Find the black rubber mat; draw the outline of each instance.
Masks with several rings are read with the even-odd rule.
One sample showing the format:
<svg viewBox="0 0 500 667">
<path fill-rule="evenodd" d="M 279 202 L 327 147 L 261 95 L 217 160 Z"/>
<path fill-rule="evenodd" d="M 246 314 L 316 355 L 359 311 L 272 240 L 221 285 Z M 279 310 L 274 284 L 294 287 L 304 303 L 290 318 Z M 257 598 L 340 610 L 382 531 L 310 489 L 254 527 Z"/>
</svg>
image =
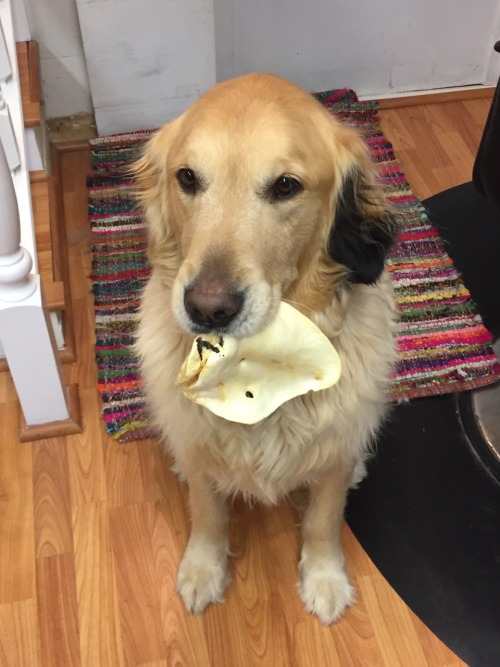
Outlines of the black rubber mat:
<svg viewBox="0 0 500 667">
<path fill-rule="evenodd" d="M 475 431 L 468 398 L 451 396 L 420 399 L 395 407 L 391 420 L 380 438 L 376 455 L 370 465 L 368 477 L 350 497 L 347 512 L 348 521 L 362 545 L 386 578 L 408 605 L 438 637 L 472 667 L 500 667 L 500 483 L 495 479 L 493 466 L 488 469 L 477 440 L 481 436 Z M 447 249 L 477 305 L 485 324 L 497 338 L 500 334 L 500 214 L 494 206 L 477 194 L 471 182 L 439 194 L 423 202 Z M 467 431 L 474 441 L 474 450 L 465 434 L 461 419 L 467 420 Z M 456 407 L 462 405 L 461 418 Z"/>
<path fill-rule="evenodd" d="M 420 399 L 395 407 L 390 420 L 378 443 L 377 454 L 370 463 L 368 476 L 350 496 L 347 511 L 347 520 L 361 544 L 385 577 L 406 603 L 440 639 L 472 667 L 500 667 L 500 485 L 485 469 L 466 439 L 459 420 L 455 395 Z"/>
</svg>

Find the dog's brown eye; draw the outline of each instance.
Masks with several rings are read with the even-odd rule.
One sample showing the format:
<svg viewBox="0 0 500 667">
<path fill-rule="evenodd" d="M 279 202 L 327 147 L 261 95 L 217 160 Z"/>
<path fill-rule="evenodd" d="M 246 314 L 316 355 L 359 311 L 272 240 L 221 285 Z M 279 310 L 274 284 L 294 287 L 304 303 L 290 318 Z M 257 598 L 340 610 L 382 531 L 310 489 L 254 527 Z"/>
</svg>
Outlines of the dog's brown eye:
<svg viewBox="0 0 500 667">
<path fill-rule="evenodd" d="M 272 199 L 276 201 L 290 199 L 303 189 L 301 185 L 295 178 L 283 175 L 275 181 L 271 188 L 270 194 Z"/>
<path fill-rule="evenodd" d="M 198 181 L 195 173 L 193 170 L 186 168 L 182 168 L 177 172 L 176 176 L 179 183 L 181 187 L 186 193 L 191 194 L 195 194 L 198 188 Z"/>
</svg>

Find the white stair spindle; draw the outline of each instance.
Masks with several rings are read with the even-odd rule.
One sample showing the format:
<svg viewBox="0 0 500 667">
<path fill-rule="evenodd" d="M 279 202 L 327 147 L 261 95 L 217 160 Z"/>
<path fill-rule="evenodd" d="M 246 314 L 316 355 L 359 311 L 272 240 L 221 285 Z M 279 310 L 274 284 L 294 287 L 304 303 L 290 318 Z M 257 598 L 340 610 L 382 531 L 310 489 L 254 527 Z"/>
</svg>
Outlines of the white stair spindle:
<svg viewBox="0 0 500 667">
<path fill-rule="evenodd" d="M 11 302 L 19 301 L 31 295 L 35 289 L 35 284 L 30 273 L 32 266 L 32 259 L 28 252 L 20 246 L 20 227 L 18 207 L 14 188 L 2 141 L 0 139 L 0 300 Z"/>
<path fill-rule="evenodd" d="M 2 143 L 10 170 L 13 171 L 20 166 L 20 157 L 15 135 L 8 107 L 6 104 L 0 90 L 0 142 Z"/>
<path fill-rule="evenodd" d="M 1 23 L 0 24 L 0 81 L 6 79 L 11 76 L 12 72 L 8 51 L 3 30 Z"/>
<path fill-rule="evenodd" d="M 0 337 L 28 427 L 53 422 L 67 421 L 70 417 L 65 391 L 61 383 L 55 346 L 51 327 L 43 300 L 39 275 L 30 275 L 32 263 L 29 253 L 20 246 L 19 217 L 16 198 L 10 172 L 2 145 L 0 143 Z"/>
</svg>

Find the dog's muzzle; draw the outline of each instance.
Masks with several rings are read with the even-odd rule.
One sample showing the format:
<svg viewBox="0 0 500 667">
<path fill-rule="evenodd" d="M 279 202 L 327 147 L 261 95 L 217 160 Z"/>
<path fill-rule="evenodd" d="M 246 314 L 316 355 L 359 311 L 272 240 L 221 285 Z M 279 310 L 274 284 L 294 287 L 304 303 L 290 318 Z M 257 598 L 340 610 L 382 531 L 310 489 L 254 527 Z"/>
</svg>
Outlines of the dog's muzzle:
<svg viewBox="0 0 500 667">
<path fill-rule="evenodd" d="M 185 289 L 184 296 L 184 307 L 192 323 L 205 332 L 225 330 L 235 320 L 242 309 L 244 301 L 244 292 L 232 289 L 218 281 L 211 283 L 203 283 L 195 284 Z"/>
</svg>

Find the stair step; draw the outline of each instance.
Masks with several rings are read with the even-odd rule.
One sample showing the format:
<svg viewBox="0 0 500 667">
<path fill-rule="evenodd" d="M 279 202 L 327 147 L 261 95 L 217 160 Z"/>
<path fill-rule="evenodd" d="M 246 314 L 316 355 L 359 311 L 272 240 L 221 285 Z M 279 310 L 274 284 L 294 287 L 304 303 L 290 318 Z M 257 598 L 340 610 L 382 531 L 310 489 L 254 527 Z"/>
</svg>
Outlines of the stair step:
<svg viewBox="0 0 500 667">
<path fill-rule="evenodd" d="M 52 281 L 42 278 L 42 283 L 44 296 L 47 303 L 47 306 L 51 312 L 62 311 L 64 310 L 66 306 L 65 302 L 64 283 L 61 281 Z"/>
<path fill-rule="evenodd" d="M 44 170 L 30 172 L 30 179 L 33 213 L 35 224 L 35 236 L 37 252 L 38 268 L 44 288 L 45 296 L 49 310 L 53 311 L 66 309 L 64 284 L 60 273 L 58 253 L 58 236 L 55 226 L 52 212 L 56 211 L 56 204 L 51 202 L 51 179 Z"/>
</svg>

